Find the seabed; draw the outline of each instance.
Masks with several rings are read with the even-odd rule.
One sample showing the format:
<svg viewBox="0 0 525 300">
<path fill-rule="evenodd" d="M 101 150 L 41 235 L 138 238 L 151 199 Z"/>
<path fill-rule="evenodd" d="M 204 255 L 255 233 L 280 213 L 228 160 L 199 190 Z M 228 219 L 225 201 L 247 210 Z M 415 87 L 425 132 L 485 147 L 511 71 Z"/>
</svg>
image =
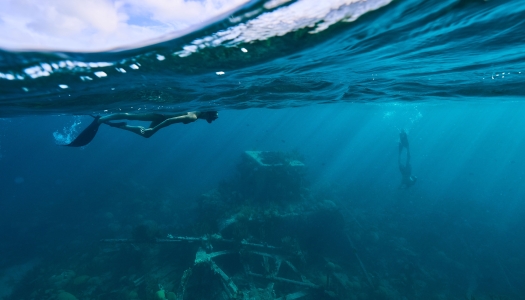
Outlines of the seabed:
<svg viewBox="0 0 525 300">
<path fill-rule="evenodd" d="M 189 228 L 182 228 L 180 232 L 194 232 L 192 236 L 163 232 L 149 223 L 136 226 L 129 237 L 103 239 L 84 252 L 75 254 L 58 262 L 43 263 L 28 274 L 16 287 L 12 295 L 6 299 L 72 300 L 79 299 L 168 300 L 205 299 L 209 300 L 244 299 L 286 300 L 299 299 L 465 299 L 465 295 L 455 298 L 430 290 L 427 283 L 440 280 L 417 266 L 406 264 L 412 269 L 403 274 L 383 274 L 368 271 L 366 259 L 361 256 L 367 249 L 354 242 L 354 232 L 361 226 L 348 205 L 313 196 L 306 178 L 306 166 L 298 153 L 246 151 L 237 167 L 237 176 L 202 195 L 198 201 L 196 221 Z M 510 299 L 503 297 L 475 297 L 475 299 Z M 399 286 L 408 286 L 411 290 L 409 296 Z"/>
</svg>

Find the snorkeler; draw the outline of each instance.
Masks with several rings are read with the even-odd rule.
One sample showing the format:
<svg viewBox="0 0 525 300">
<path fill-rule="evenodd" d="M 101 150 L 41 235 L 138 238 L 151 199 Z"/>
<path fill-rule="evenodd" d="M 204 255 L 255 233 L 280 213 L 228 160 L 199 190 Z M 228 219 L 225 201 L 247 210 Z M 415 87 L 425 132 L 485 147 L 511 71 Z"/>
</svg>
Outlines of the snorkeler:
<svg viewBox="0 0 525 300">
<path fill-rule="evenodd" d="M 81 147 L 86 145 L 92 141 L 96 134 L 100 125 L 104 124 L 125 130 L 130 131 L 146 138 L 150 137 L 159 130 L 170 125 L 177 123 L 187 124 L 195 121 L 199 119 L 205 119 L 209 124 L 218 118 L 218 111 L 206 111 L 204 112 L 190 112 L 183 114 L 177 114 L 173 115 L 154 113 L 118 113 L 105 116 L 93 116 L 94 118 L 93 122 L 70 143 L 64 146 L 77 147 Z M 141 126 L 131 126 L 124 122 L 109 122 L 116 120 L 124 120 L 147 121 L 151 122 L 148 128 Z"/>
<path fill-rule="evenodd" d="M 401 173 L 402 177 L 402 182 L 401 180 L 400 188 L 408 188 L 415 184 L 417 180 L 417 177 L 411 175 L 410 152 L 408 140 L 406 132 L 403 129 L 400 133 L 399 149 L 398 160 L 399 169 Z M 404 166 L 401 161 L 401 157 L 404 147 L 406 150 L 406 161 Z"/>
</svg>

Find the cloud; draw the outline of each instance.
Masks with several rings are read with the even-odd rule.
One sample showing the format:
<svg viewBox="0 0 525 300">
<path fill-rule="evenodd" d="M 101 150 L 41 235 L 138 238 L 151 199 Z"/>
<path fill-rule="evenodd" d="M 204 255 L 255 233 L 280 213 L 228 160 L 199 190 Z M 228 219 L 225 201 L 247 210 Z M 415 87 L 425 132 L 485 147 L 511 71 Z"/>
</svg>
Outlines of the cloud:
<svg viewBox="0 0 525 300">
<path fill-rule="evenodd" d="M 194 1 L 172 0 L 91 0 L 76 1 L 64 0 L 3 0 L 0 4 L 0 47 L 13 50 L 26 49 L 80 51 L 100 51 L 128 45 L 134 45 L 151 39 L 160 37 L 168 33 L 184 29 L 207 20 L 232 9 L 247 2 L 247 0 L 210 0 Z"/>
</svg>

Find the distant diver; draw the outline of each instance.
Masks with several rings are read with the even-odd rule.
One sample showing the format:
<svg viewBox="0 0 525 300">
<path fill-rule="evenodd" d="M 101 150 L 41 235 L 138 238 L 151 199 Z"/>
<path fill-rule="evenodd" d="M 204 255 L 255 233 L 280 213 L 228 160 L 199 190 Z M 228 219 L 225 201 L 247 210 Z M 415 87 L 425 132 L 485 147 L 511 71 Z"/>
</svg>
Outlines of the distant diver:
<svg viewBox="0 0 525 300">
<path fill-rule="evenodd" d="M 173 115 L 154 113 L 119 113 L 102 116 L 92 116 L 94 119 L 90 125 L 85 129 L 70 143 L 64 146 L 75 147 L 81 147 L 90 143 L 95 136 L 101 124 L 105 124 L 114 127 L 133 132 L 143 137 L 148 138 L 150 137 L 159 130 L 170 125 L 178 123 L 188 124 L 199 119 L 203 119 L 210 123 L 218 118 L 218 111 L 206 111 L 204 112 L 189 112 L 182 114 L 173 114 Z M 131 126 L 124 122 L 109 122 L 116 120 L 150 121 L 151 122 L 148 128 L 141 126 Z"/>
<path fill-rule="evenodd" d="M 404 129 L 400 133 L 399 149 L 398 160 L 399 169 L 401 173 L 402 177 L 402 182 L 401 180 L 400 188 L 408 188 L 415 184 L 417 180 L 417 177 L 411 175 L 410 152 L 408 139 L 407 134 Z M 406 149 L 406 160 L 403 166 L 401 159 L 403 149 Z"/>
</svg>

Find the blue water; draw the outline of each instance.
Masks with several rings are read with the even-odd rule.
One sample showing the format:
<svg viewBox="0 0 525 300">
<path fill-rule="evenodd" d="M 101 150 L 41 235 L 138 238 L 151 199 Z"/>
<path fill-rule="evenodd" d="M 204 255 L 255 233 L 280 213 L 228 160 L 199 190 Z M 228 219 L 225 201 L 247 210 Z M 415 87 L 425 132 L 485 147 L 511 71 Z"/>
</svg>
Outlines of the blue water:
<svg viewBox="0 0 525 300">
<path fill-rule="evenodd" d="M 336 262 L 351 280 L 351 296 L 340 292 L 335 299 L 525 299 L 525 204 L 525 157 L 525 104 L 522 100 L 525 90 L 525 1 L 393 1 L 350 22 L 338 21 L 323 32 L 309 33 L 311 27 L 253 42 L 227 40 L 217 47 L 207 46 L 187 56 L 183 47 L 238 26 L 226 19 L 166 42 L 119 52 L 91 53 L 0 52 L 0 240 L 0 296 L 13 295 L 6 299 L 56 299 L 62 289 L 81 299 L 134 299 L 127 294 L 135 289 L 143 299 L 154 299 L 157 283 L 176 293 L 183 271 L 193 263 L 195 252 L 161 248 L 155 251 L 142 245 L 117 250 L 100 246 L 99 239 L 129 238 L 137 225 L 154 223 L 163 234 L 197 235 L 196 224 L 205 224 L 197 212 L 201 195 L 223 187 L 239 174 L 238 166 L 245 150 L 299 152 L 306 166 L 305 194 L 316 202 L 330 201 L 350 210 L 350 242 L 333 232 L 316 232 L 299 234 L 300 245 L 307 254 L 303 269 L 311 278 L 326 271 L 323 259 Z M 211 124 L 202 121 L 163 129 L 148 139 L 103 124 L 92 143 L 79 149 L 57 146 L 74 138 L 93 119 L 85 115 L 118 112 L 182 112 L 196 109 L 218 109 L 220 118 Z M 412 173 L 419 178 L 410 189 L 399 189 L 398 149 L 399 131 L 405 128 L 410 142 Z M 50 277 L 65 274 L 65 269 L 107 282 L 79 285 L 50 281 Z M 152 276 L 139 286 L 126 283 L 146 273 Z M 263 7 L 259 2 L 243 8 L 237 15 Z M 158 269 L 166 264 L 175 268 L 169 277 Z M 265 11 L 241 21 L 257 20 Z M 251 236 L 253 242 L 266 242 L 259 236 Z M 254 205 L 249 198 L 243 207 Z"/>
</svg>

